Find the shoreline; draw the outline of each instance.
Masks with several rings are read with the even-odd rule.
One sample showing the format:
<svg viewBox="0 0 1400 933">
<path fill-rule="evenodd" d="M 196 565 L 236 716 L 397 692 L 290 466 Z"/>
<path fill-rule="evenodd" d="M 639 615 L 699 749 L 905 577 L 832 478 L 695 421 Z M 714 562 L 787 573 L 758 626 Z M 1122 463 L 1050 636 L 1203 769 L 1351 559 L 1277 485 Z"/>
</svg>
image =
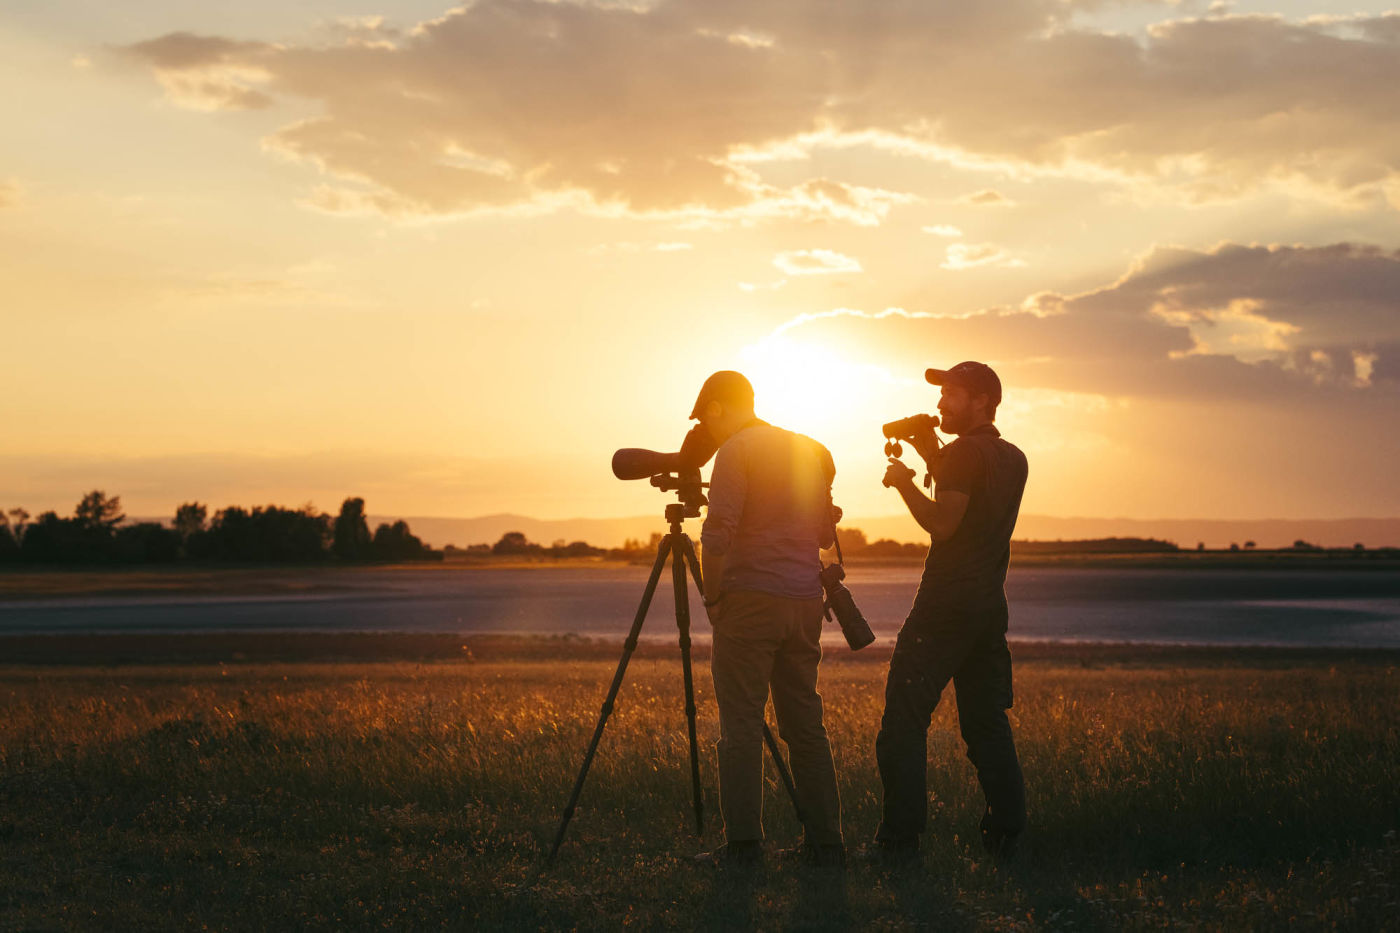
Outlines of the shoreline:
<svg viewBox="0 0 1400 933">
<path fill-rule="evenodd" d="M 586 573 L 626 571 L 650 568 L 653 558 L 650 554 L 643 560 L 627 561 L 592 558 L 526 560 L 492 559 L 353 565 L 154 565 L 114 566 L 16 565 L 0 566 L 0 607 L 8 601 L 77 598 L 204 595 L 211 596 L 309 595 L 351 592 L 386 575 L 416 576 L 503 570 L 534 572 L 561 571 Z M 1252 571 L 1400 573 L 1400 551 L 1379 548 L 1365 556 L 1348 552 L 1300 552 L 1288 551 L 1212 552 L 1185 551 L 1174 554 L 1013 554 L 1011 571 L 1112 570 L 1193 572 Z M 856 555 L 845 561 L 851 569 L 920 569 L 924 558 L 866 558 Z"/>
<path fill-rule="evenodd" d="M 500 635 L 394 632 L 210 632 L 206 633 L 68 633 L 0 635 L 0 669 L 19 667 L 127 667 L 149 665 L 234 665 L 273 662 L 310 663 L 415 662 L 419 663 L 562 662 L 617 662 L 621 657 L 623 638 L 570 635 Z M 1105 642 L 1051 642 L 1012 639 L 1008 639 L 1017 664 L 1167 667 L 1232 666 L 1269 667 L 1347 665 L 1390 666 L 1400 664 L 1400 649 Z M 892 639 L 854 653 L 843 645 L 824 645 L 824 664 L 863 665 L 887 663 L 893 648 Z M 639 642 L 633 660 L 680 660 L 675 639 L 658 638 Z M 696 661 L 708 662 L 710 643 L 696 638 L 691 654 Z"/>
</svg>

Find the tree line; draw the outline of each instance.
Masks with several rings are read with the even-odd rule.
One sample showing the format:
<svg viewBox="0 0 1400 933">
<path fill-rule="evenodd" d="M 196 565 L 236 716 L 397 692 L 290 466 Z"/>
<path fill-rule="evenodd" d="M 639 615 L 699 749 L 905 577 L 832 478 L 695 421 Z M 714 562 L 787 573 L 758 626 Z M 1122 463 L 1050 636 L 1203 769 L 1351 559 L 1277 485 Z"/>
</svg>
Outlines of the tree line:
<svg viewBox="0 0 1400 933">
<path fill-rule="evenodd" d="M 661 538 L 661 534 L 654 534 L 648 546 L 629 538 L 621 548 L 606 548 L 593 546 L 582 540 L 570 542 L 560 539 L 548 546 L 530 541 L 524 533 L 517 531 L 508 531 L 494 544 L 477 544 L 459 548 L 449 545 L 444 550 L 447 557 L 464 556 L 468 558 L 502 557 L 520 559 L 605 558 L 619 560 L 632 560 L 647 552 L 654 554 Z"/>
<path fill-rule="evenodd" d="M 609 548 L 595 547 L 583 541 L 565 543 L 562 539 L 548 546 L 530 541 L 523 532 L 507 532 L 494 544 L 480 544 L 457 548 L 449 545 L 444 551 L 449 558 L 465 557 L 470 558 L 507 557 L 533 559 L 583 557 L 601 557 L 613 560 L 647 560 L 654 556 L 662 538 L 661 534 L 653 533 L 650 540 L 627 539 L 621 547 Z M 1012 541 L 1012 550 L 1018 553 L 1049 554 L 1172 553 L 1182 550 L 1175 542 L 1146 538 L 1105 538 L 1073 541 Z M 922 560 L 928 552 L 928 542 L 901 542 L 886 538 L 870 541 L 860 528 L 837 529 L 842 556 L 882 560 Z M 836 549 L 821 551 L 822 559 L 836 561 Z"/>
<path fill-rule="evenodd" d="M 25 508 L 14 508 L 0 514 L 0 562 L 47 564 L 135 564 L 192 561 L 257 563 L 381 562 L 386 561 L 441 560 L 443 554 L 424 544 L 403 520 L 380 524 L 371 534 L 362 497 L 347 498 L 336 517 L 321 512 L 309 504 L 298 509 L 270 505 L 248 509 L 234 505 L 216 511 L 211 518 L 206 505 L 195 501 L 180 505 L 169 525 L 158 522 L 125 523 L 120 498 L 97 489 L 84 495 L 68 518 L 48 510 L 32 520 Z"/>
</svg>

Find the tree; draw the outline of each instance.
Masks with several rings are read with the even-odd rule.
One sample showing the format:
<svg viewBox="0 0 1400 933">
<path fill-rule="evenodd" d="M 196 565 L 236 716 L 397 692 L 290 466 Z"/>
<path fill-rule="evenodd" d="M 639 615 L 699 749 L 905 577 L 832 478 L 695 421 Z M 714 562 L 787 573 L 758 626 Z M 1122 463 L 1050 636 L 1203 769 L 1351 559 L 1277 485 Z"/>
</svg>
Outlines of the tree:
<svg viewBox="0 0 1400 933">
<path fill-rule="evenodd" d="M 26 530 L 21 547 L 21 560 L 37 562 L 80 562 L 97 558 L 92 546 L 94 536 L 86 533 L 79 527 L 77 519 L 63 519 L 52 510 L 42 513 Z"/>
<path fill-rule="evenodd" d="M 180 539 L 175 531 L 156 522 L 143 522 L 118 528 L 115 533 L 113 545 L 113 556 L 119 561 L 126 563 L 150 563 L 175 561 L 180 555 Z"/>
<path fill-rule="evenodd" d="M 95 490 L 85 495 L 75 508 L 74 517 L 80 529 L 91 534 L 108 536 L 125 517 L 121 511 L 120 496 L 108 498 L 102 490 Z"/>
<path fill-rule="evenodd" d="M 372 540 L 365 515 L 363 499 L 358 497 L 344 499 L 339 514 L 334 523 L 333 541 L 332 550 L 339 559 L 350 561 L 368 560 L 373 556 Z"/>
<path fill-rule="evenodd" d="M 836 534 L 842 549 L 843 554 L 853 554 L 862 551 L 870 545 L 865 534 L 860 528 L 838 528 Z"/>
<path fill-rule="evenodd" d="M 505 533 L 492 548 L 492 553 L 499 555 L 510 555 L 527 553 L 533 550 L 539 550 L 539 545 L 529 542 L 524 533 L 514 531 Z"/>
<path fill-rule="evenodd" d="M 174 530 L 182 542 L 188 542 L 191 537 L 205 530 L 208 514 L 206 505 L 196 502 L 191 502 L 180 505 L 176 512 L 174 520 Z"/>
<path fill-rule="evenodd" d="M 214 559 L 256 562 L 312 562 L 322 560 L 327 556 L 327 546 L 331 539 L 331 518 L 309 506 L 296 510 L 269 506 L 254 508 L 251 512 L 239 507 L 228 507 L 216 513 L 208 531 L 199 536 L 203 552 Z"/>
<path fill-rule="evenodd" d="M 24 534 L 30 514 L 23 507 L 17 507 L 9 510 L 8 514 L 10 519 L 10 529 L 17 543 L 22 543 Z"/>
<path fill-rule="evenodd" d="M 1252 540 L 1247 540 L 1244 545 L 1245 549 L 1253 549 L 1257 547 L 1256 542 Z"/>
<path fill-rule="evenodd" d="M 14 559 L 18 557 L 20 546 L 19 538 L 13 532 L 8 517 L 0 512 L 0 561 Z"/>
<path fill-rule="evenodd" d="M 549 549 L 551 556 L 557 558 L 570 558 L 587 557 L 603 555 L 607 553 L 606 549 L 593 547 L 586 542 L 581 540 L 566 543 L 564 539 L 558 539 Z"/>
<path fill-rule="evenodd" d="M 430 552 L 420 539 L 411 533 L 409 526 L 406 521 L 400 520 L 392 524 L 382 523 L 377 527 L 373 539 L 373 553 L 376 560 L 409 560 L 422 559 Z"/>
</svg>

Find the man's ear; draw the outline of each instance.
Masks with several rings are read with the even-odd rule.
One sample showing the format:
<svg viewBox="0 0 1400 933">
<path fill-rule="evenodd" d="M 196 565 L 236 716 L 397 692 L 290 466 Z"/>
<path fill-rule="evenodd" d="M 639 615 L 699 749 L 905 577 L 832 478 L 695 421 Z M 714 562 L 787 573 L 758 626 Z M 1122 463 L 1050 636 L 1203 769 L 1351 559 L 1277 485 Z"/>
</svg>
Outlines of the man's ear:
<svg viewBox="0 0 1400 933">
<path fill-rule="evenodd" d="M 705 414 L 711 418 L 720 418 L 724 413 L 723 405 L 716 400 L 710 400 L 706 406 Z"/>
</svg>

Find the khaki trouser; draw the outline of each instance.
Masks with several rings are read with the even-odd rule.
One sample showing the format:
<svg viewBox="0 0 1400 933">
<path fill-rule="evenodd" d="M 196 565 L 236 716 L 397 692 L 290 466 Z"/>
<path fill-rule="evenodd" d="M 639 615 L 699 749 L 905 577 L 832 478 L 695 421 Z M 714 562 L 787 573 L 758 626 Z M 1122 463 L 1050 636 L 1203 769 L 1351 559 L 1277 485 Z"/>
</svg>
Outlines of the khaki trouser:
<svg viewBox="0 0 1400 933">
<path fill-rule="evenodd" d="M 823 704 L 817 686 L 823 599 L 796 599 L 743 590 L 728 593 L 721 602 L 718 621 L 714 625 L 712 671 L 720 721 L 720 739 L 717 746 L 721 806 L 727 841 L 762 840 L 763 747 L 762 728 L 770 686 L 780 735 L 788 747 L 791 768 L 799 802 L 806 817 L 806 842 L 819 845 L 842 842 L 840 807 L 833 760 L 823 722 Z"/>
</svg>

